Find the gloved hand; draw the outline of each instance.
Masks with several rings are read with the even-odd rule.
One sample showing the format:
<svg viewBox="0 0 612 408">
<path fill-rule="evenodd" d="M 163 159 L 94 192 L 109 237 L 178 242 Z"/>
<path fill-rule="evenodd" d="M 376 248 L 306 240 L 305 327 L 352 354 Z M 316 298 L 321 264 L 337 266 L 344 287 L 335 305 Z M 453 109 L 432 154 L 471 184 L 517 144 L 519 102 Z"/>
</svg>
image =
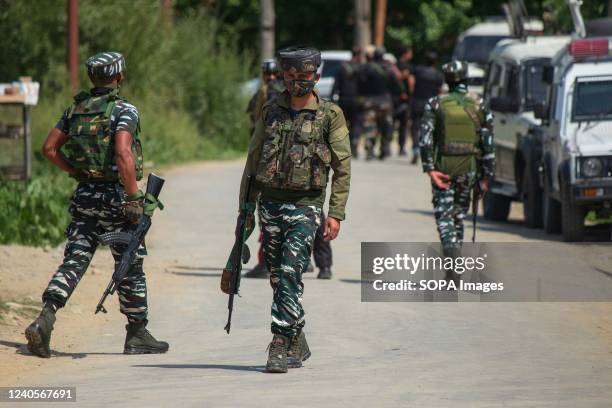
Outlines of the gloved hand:
<svg viewBox="0 0 612 408">
<path fill-rule="evenodd" d="M 135 224 L 139 223 L 142 216 L 144 212 L 144 193 L 139 190 L 132 194 L 128 195 L 122 205 L 123 209 L 124 215 L 128 222 Z"/>
<path fill-rule="evenodd" d="M 144 195 L 144 214 L 150 216 L 148 217 L 152 217 L 155 210 L 155 209 L 159 208 L 160 210 L 164 210 L 164 206 L 159 199 L 155 197 L 149 193 L 148 193 Z"/>
</svg>

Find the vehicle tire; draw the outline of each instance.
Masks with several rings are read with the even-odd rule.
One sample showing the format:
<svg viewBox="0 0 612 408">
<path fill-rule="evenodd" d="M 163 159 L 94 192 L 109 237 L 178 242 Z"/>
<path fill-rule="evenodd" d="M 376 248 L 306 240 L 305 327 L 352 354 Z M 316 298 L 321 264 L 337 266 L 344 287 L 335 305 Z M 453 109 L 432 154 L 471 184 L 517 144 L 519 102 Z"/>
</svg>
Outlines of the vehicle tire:
<svg viewBox="0 0 612 408">
<path fill-rule="evenodd" d="M 585 228 L 584 223 L 585 213 L 585 209 L 573 203 L 572 195 L 570 186 L 564 183 L 561 188 L 562 197 L 561 210 L 562 220 L 561 218 L 563 240 L 567 242 L 581 242 L 584 240 Z"/>
<path fill-rule="evenodd" d="M 548 182 L 545 180 L 542 196 L 542 216 L 543 226 L 546 233 L 553 234 L 561 233 L 561 207 L 560 203 L 550 196 Z"/>
<path fill-rule="evenodd" d="M 543 201 L 542 196 L 542 192 L 537 182 L 537 178 L 530 169 L 530 165 L 526 165 L 523 172 L 522 189 L 522 198 L 524 214 L 524 225 L 530 228 L 538 228 L 542 227 L 542 207 Z"/>
<path fill-rule="evenodd" d="M 490 192 L 486 192 L 483 199 L 484 209 L 484 218 L 488 220 L 495 221 L 507 221 L 509 215 L 511 203 L 511 198 L 506 196 Z"/>
</svg>

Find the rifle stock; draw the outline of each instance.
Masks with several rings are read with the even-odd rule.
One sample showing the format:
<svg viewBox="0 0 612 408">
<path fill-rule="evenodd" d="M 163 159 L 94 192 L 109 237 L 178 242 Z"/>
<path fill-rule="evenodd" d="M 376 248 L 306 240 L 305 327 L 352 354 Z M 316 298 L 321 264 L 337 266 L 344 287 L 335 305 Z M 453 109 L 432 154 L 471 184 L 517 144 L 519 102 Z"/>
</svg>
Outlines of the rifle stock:
<svg viewBox="0 0 612 408">
<path fill-rule="evenodd" d="M 477 181 L 473 188 L 472 195 L 472 220 L 473 230 L 472 239 L 472 243 L 475 243 L 476 237 L 477 214 L 478 214 L 479 201 L 482 196 L 482 191 L 480 187 L 480 181 Z"/>
</svg>

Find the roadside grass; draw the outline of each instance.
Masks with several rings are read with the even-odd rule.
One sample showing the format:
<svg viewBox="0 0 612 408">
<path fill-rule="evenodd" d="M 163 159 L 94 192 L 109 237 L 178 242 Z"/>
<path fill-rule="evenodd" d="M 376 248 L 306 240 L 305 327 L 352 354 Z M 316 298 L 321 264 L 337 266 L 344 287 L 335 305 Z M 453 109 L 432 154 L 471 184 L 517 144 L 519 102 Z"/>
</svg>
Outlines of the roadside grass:
<svg viewBox="0 0 612 408">
<path fill-rule="evenodd" d="M 6 301 L 0 298 L 0 323 L 5 323 L 8 316 L 12 314 L 20 318 L 29 319 L 35 318 L 40 312 L 42 305 L 42 303 L 29 297 L 22 298 L 9 301 Z"/>
</svg>

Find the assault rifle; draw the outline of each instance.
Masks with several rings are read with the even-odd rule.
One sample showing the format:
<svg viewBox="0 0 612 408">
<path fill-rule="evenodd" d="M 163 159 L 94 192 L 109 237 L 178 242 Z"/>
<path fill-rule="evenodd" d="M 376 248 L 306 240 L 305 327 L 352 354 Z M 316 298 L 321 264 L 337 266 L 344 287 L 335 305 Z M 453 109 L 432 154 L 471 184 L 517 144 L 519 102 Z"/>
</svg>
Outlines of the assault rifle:
<svg viewBox="0 0 612 408">
<path fill-rule="evenodd" d="M 475 243 L 476 237 L 476 231 L 477 217 L 479 205 L 479 202 L 483 194 L 482 189 L 480 185 L 481 181 L 480 180 L 475 183 L 473 188 L 472 195 L 472 222 L 473 226 L 472 243 Z"/>
<path fill-rule="evenodd" d="M 230 333 L 234 296 L 239 293 L 239 289 L 242 269 L 242 264 L 246 264 L 250 258 L 250 252 L 248 247 L 245 243 L 252 231 L 254 226 L 248 224 L 247 218 L 253 214 L 254 208 L 249 209 L 246 203 L 240 210 L 238 221 L 236 228 L 236 239 L 234 244 L 228 261 L 222 274 L 221 285 L 221 290 L 225 293 L 229 295 L 228 304 L 228 318 L 227 323 L 224 329 L 228 334 Z M 252 176 L 248 175 L 246 181 L 245 202 L 250 197 L 252 185 Z"/>
<path fill-rule="evenodd" d="M 152 205 L 151 212 L 145 210 L 140 222 L 134 231 L 128 232 L 111 232 L 96 236 L 98 240 L 102 245 L 121 245 L 125 248 L 118 263 L 115 268 L 111 281 L 104 292 L 96 308 L 95 314 L 101 311 L 106 314 L 107 312 L 103 305 L 107 297 L 115 292 L 117 288 L 126 277 L 137 255 L 137 252 L 145 237 L 151 225 L 151 218 L 152 212 L 158 205 L 161 210 L 163 207 L 157 199 L 165 181 L 164 179 L 151 173 L 148 177 L 146 193 L 145 194 L 145 208 Z"/>
</svg>

